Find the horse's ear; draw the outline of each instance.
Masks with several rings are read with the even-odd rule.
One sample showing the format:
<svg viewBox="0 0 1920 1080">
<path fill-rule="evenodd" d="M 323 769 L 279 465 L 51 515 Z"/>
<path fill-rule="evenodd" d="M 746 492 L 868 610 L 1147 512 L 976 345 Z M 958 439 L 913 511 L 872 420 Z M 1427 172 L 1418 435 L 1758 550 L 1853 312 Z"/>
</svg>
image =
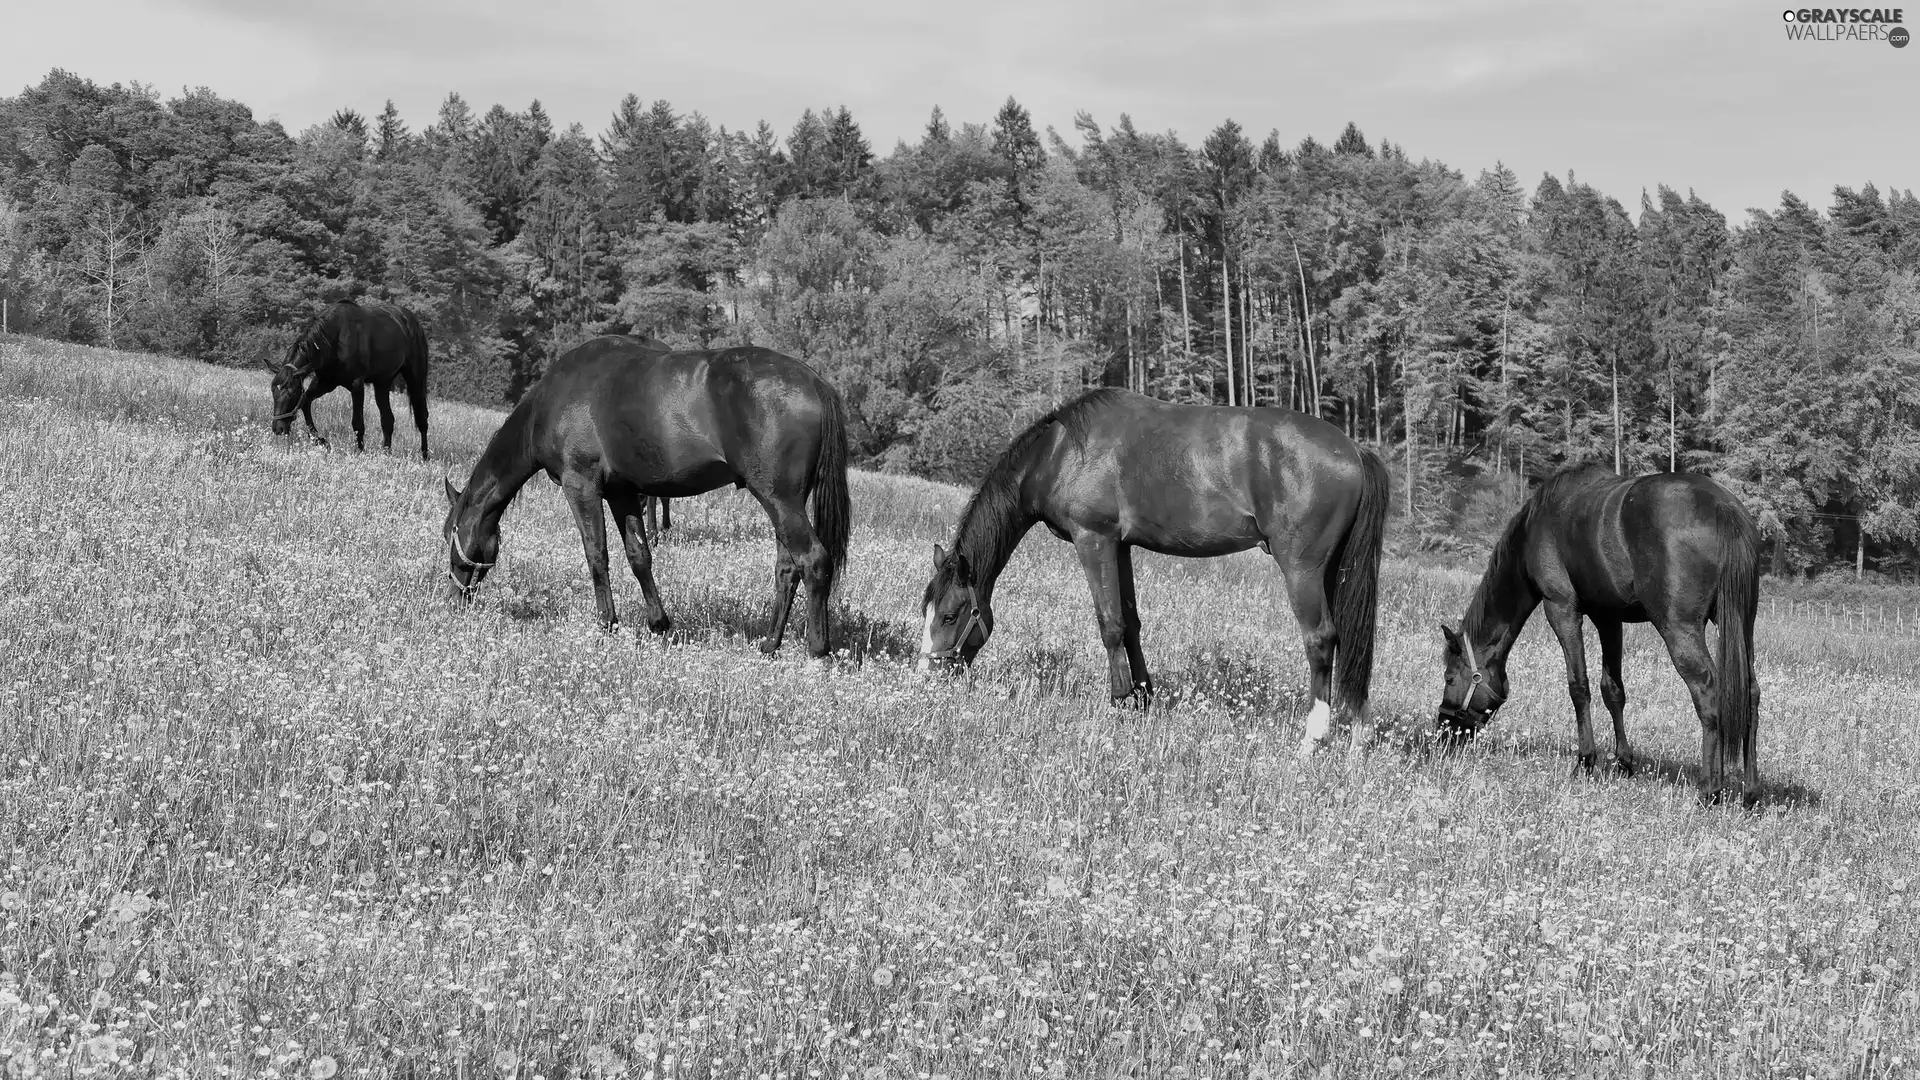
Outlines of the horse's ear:
<svg viewBox="0 0 1920 1080">
<path fill-rule="evenodd" d="M 936 573 L 943 567 L 946 561 L 946 552 L 942 545 L 936 543 L 934 546 L 934 565 Z"/>
<path fill-rule="evenodd" d="M 1443 621 L 1439 625 L 1444 637 L 1450 644 L 1458 641 L 1458 631 L 1447 623 Z"/>
<path fill-rule="evenodd" d="M 450 477 L 443 479 L 446 496 L 450 506 L 457 505 L 461 496 L 461 492 L 452 483 Z"/>
<path fill-rule="evenodd" d="M 955 554 L 956 577 L 964 584 L 971 585 L 973 580 L 969 563 L 965 556 Z"/>
</svg>

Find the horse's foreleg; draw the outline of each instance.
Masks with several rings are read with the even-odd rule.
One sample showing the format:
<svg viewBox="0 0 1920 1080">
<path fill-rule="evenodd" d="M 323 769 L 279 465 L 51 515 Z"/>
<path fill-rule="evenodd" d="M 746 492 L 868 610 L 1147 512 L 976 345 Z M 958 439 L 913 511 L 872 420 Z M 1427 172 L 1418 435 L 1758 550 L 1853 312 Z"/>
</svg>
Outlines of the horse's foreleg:
<svg viewBox="0 0 1920 1080">
<path fill-rule="evenodd" d="M 358 451 L 364 451 L 364 385 L 356 380 L 347 387 L 351 400 L 351 420 Z"/>
<path fill-rule="evenodd" d="M 1312 705 L 1308 715 L 1300 748 L 1301 757 L 1308 756 L 1325 743 L 1331 731 L 1332 712 L 1331 705 L 1332 669 L 1337 638 L 1324 586 L 1325 576 L 1318 567 L 1299 567 L 1287 575 L 1290 599 L 1301 632 L 1303 649 L 1309 670 Z"/>
<path fill-rule="evenodd" d="M 656 633 L 664 633 L 671 628 L 671 621 L 664 609 L 651 568 L 651 552 L 643 521 L 640 497 L 629 494 L 609 496 L 607 500 L 623 542 L 630 567 L 641 588 L 646 605 L 649 629 Z"/>
<path fill-rule="evenodd" d="M 390 399 L 390 385 L 374 384 L 374 395 L 382 430 L 384 448 L 386 452 L 391 453 L 393 436 L 395 427 L 395 418 Z"/>
<path fill-rule="evenodd" d="M 1634 761 L 1627 735 L 1624 718 L 1626 698 L 1621 670 L 1623 647 L 1623 627 L 1621 621 L 1608 619 L 1594 619 L 1600 643 L 1602 668 L 1601 695 L 1612 721 L 1616 764 L 1625 775 L 1633 775 Z"/>
<path fill-rule="evenodd" d="M 1574 707 L 1578 745 L 1577 770 L 1591 772 L 1595 767 L 1597 752 L 1590 719 L 1590 689 L 1584 654 L 1584 643 L 1580 612 L 1571 605 L 1549 601 L 1544 604 L 1545 615 L 1562 648 L 1566 665 L 1570 698 Z"/>
<path fill-rule="evenodd" d="M 1703 800 L 1710 801 L 1718 797 L 1725 781 L 1726 748 L 1721 737 L 1715 681 L 1715 668 L 1707 648 L 1703 626 L 1657 626 L 1677 671 L 1691 694 L 1701 726 L 1702 750 L 1700 793 Z"/>
<path fill-rule="evenodd" d="M 1135 695 L 1144 688 L 1137 685 L 1126 645 L 1126 624 L 1118 564 L 1123 550 L 1114 539 L 1084 532 L 1073 541 L 1092 594 L 1101 641 L 1108 654 L 1111 701 L 1116 704 L 1138 699 Z"/>
<path fill-rule="evenodd" d="M 603 628 L 611 630 L 618 623 L 610 587 L 604 513 L 601 508 L 601 492 L 596 484 L 583 478 L 568 476 L 563 479 L 562 488 L 579 530 Z"/>
<path fill-rule="evenodd" d="M 318 431 L 311 411 L 313 400 L 319 395 L 310 393 L 302 399 L 300 407 L 307 428 L 312 440 L 323 447 L 328 445 L 327 441 Z"/>
</svg>

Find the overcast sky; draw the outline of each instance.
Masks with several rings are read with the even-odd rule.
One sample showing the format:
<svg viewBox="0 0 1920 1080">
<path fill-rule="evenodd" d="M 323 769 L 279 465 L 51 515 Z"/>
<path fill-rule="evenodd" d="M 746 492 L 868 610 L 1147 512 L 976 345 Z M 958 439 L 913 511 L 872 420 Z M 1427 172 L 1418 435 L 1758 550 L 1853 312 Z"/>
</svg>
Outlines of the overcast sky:
<svg viewBox="0 0 1920 1080">
<path fill-rule="evenodd" d="M 1009 94 L 1074 142 L 1073 114 L 1084 109 L 1108 127 L 1125 111 L 1142 130 L 1172 130 L 1195 146 L 1223 119 L 1234 118 L 1257 141 L 1274 128 L 1289 147 L 1308 134 L 1330 142 L 1347 122 L 1472 176 L 1503 159 L 1531 190 L 1543 172 L 1573 173 L 1636 210 L 1642 189 L 1691 187 L 1737 223 L 1748 206 L 1775 207 L 1784 188 L 1825 209 L 1834 185 L 1920 188 L 1913 112 L 1920 88 L 1920 44 L 1787 41 L 1779 1 L 1547 5 L 1499 0 L 1363 0 L 1149 3 L 1138 0 L 972 0 L 931 6 L 903 0 L 716 0 L 663 4 L 609 0 L 302 0 L 107 0 L 103 3 L 20 3 L 0 36 L 0 94 L 12 94 L 59 66 L 101 83 L 142 81 L 168 96 L 202 84 L 297 132 L 347 105 L 371 116 L 391 97 L 416 132 L 454 89 L 480 112 L 497 102 L 518 110 L 537 97 L 560 127 L 576 120 L 597 135 L 626 92 L 739 129 L 765 118 L 784 136 L 804 107 L 849 106 L 879 156 L 918 133 L 936 104 L 954 121 L 987 121 Z M 1920 30 L 1920 0 L 1907 21 Z"/>
</svg>

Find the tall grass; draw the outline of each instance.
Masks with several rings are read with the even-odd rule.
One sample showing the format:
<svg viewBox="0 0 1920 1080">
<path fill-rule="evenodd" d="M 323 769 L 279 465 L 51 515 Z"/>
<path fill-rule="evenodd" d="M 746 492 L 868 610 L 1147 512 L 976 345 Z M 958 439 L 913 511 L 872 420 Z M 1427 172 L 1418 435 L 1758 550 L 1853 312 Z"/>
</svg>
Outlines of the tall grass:
<svg viewBox="0 0 1920 1080">
<path fill-rule="evenodd" d="M 1145 646 L 1164 699 L 1148 714 L 1110 711 L 1085 582 L 1067 547 L 1037 531 L 997 592 L 996 634 L 971 681 L 922 683 L 909 672 L 919 589 L 966 493 L 913 480 L 857 474 L 855 541 L 828 662 L 758 658 L 773 565 L 765 517 L 742 492 L 684 501 L 655 564 L 676 631 L 599 633 L 574 528 L 556 493 L 536 483 L 505 516 L 504 560 L 467 611 L 439 602 L 442 464 L 345 451 L 343 409 L 324 408 L 332 451 L 265 436 L 265 375 L 70 347 L 15 343 L 0 345 L 0 1050 L 7 1076 L 939 1077 L 1898 1076 L 1914 1071 L 1919 681 L 1913 641 L 1777 619 L 1760 623 L 1762 810 L 1700 809 L 1687 779 L 1699 742 L 1685 692 L 1650 631 L 1628 631 L 1630 732 L 1655 766 L 1636 778 L 1571 778 L 1570 713 L 1557 645 L 1536 625 L 1513 653 L 1514 697 L 1481 746 L 1449 758 L 1399 747 L 1296 763 L 1303 675 L 1297 633 L 1264 557 L 1139 560 Z M 1376 713 L 1403 728 L 1432 713 L 1441 619 L 1458 616 L 1474 574 L 1390 562 L 1385 573 Z M 435 404 L 433 439 L 459 472 L 499 421 L 496 412 Z"/>
</svg>

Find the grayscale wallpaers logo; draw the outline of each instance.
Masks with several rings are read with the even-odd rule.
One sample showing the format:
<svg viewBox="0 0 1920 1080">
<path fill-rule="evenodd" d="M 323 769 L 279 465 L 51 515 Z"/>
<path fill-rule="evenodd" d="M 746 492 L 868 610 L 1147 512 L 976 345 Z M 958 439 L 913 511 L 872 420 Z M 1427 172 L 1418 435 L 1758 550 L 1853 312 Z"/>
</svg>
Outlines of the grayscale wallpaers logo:
<svg viewBox="0 0 1920 1080">
<path fill-rule="evenodd" d="M 1814 8 L 1809 9 L 1788 9 L 1783 12 L 1783 20 L 1789 41 L 1817 41 L 1840 42 L 1886 41 L 1896 48 L 1905 48 L 1911 35 L 1904 25 L 1904 8 Z"/>
</svg>

